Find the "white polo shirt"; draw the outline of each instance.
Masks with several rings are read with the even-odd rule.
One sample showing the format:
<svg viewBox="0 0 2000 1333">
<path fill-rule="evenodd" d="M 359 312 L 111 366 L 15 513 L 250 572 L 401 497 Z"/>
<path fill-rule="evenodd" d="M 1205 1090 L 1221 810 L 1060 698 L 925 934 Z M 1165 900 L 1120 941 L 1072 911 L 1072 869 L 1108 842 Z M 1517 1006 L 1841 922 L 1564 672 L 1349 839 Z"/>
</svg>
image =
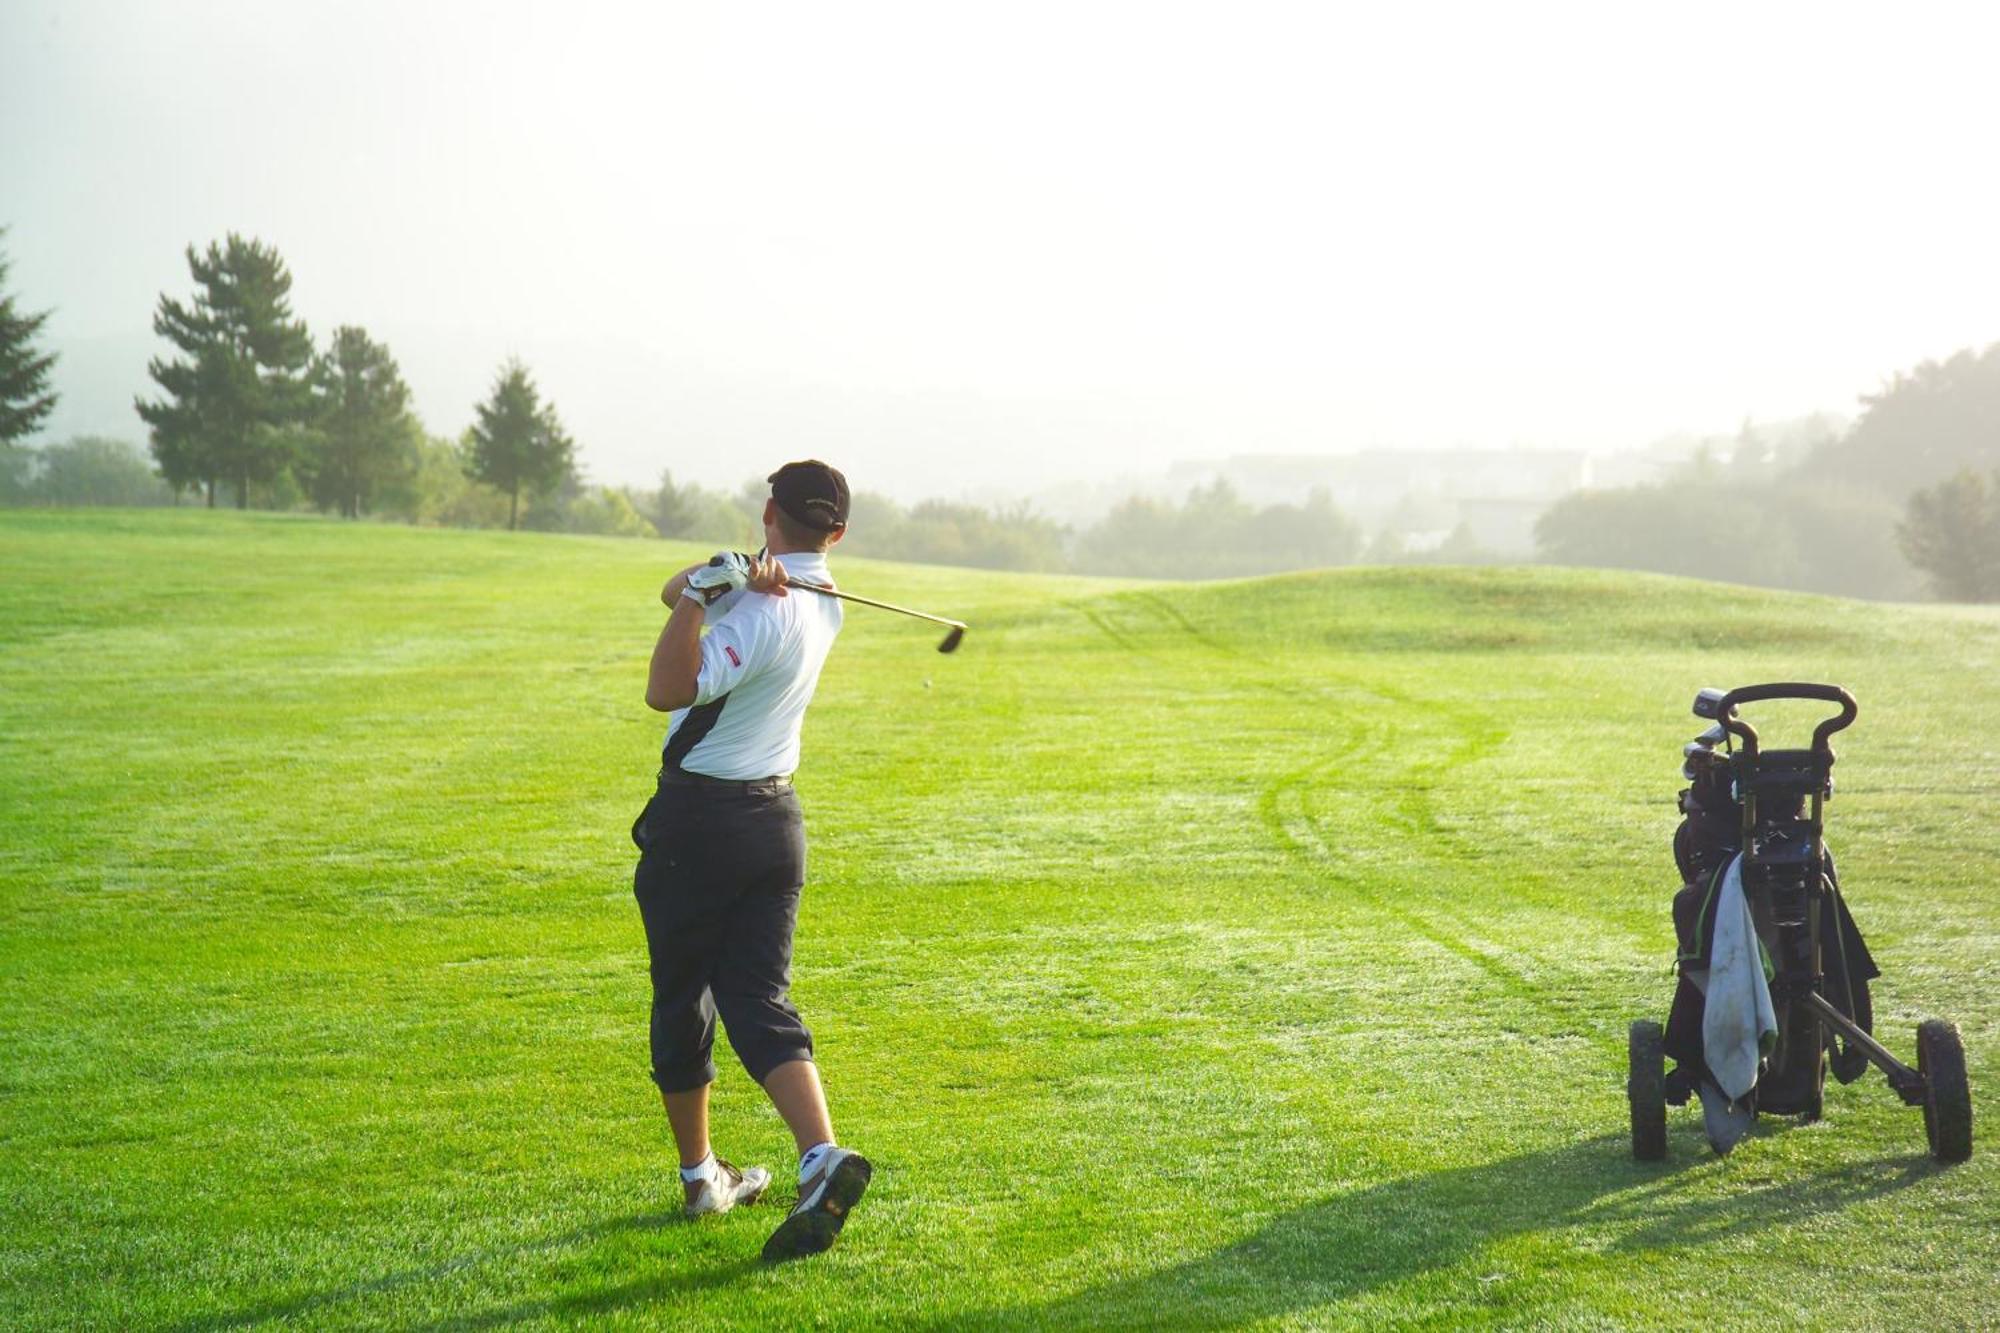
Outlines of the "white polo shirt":
<svg viewBox="0 0 2000 1333">
<path fill-rule="evenodd" d="M 721 779 L 751 780 L 792 774 L 798 766 L 800 728 L 826 657 L 843 623 L 841 601 L 796 589 L 783 597 L 745 591 L 728 594 L 708 609 L 694 704 L 672 714 L 663 756 L 666 766 Z M 776 556 L 790 578 L 832 586 L 824 553 L 799 551 Z"/>
</svg>

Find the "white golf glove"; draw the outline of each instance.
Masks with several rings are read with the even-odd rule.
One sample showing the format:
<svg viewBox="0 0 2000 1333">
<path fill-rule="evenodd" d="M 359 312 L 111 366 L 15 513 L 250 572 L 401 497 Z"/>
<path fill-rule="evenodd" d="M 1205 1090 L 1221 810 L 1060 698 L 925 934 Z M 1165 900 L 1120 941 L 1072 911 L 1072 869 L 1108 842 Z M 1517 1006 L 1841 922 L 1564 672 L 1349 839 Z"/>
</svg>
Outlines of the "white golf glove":
<svg viewBox="0 0 2000 1333">
<path fill-rule="evenodd" d="M 685 595 L 697 598 L 706 606 L 712 604 L 726 594 L 743 589 L 747 584 L 750 573 L 750 560 L 741 552 L 721 552 L 712 557 L 706 564 L 698 567 L 688 576 Z"/>
</svg>

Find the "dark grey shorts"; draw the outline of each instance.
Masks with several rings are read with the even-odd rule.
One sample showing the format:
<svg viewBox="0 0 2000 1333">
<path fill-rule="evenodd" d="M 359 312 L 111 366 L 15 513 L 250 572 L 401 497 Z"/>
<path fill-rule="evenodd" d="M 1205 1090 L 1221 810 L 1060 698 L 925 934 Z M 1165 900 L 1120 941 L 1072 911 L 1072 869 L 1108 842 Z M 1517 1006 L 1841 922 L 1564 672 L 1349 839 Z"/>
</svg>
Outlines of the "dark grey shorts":
<svg viewBox="0 0 2000 1333">
<path fill-rule="evenodd" d="M 641 854 L 635 874 L 635 892 L 648 943 L 652 984 L 651 1041 L 653 1077 L 663 1092 L 681 1092 L 705 1086 L 717 1076 L 711 1053 L 718 1011 L 731 1046 L 751 1076 L 760 1083 L 780 1064 L 813 1057 L 812 1037 L 788 997 L 791 947 L 805 868 L 804 830 L 796 794 L 788 784 L 745 790 L 662 784 L 632 829 Z"/>
</svg>

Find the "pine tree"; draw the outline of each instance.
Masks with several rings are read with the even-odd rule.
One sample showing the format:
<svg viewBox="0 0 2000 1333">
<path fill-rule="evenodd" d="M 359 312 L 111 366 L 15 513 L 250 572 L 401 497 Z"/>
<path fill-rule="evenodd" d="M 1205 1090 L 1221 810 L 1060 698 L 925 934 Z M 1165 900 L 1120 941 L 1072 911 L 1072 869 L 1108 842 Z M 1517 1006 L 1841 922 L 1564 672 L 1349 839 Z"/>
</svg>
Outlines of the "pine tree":
<svg viewBox="0 0 2000 1333">
<path fill-rule="evenodd" d="M 521 489 L 547 490 L 575 477 L 574 445 L 563 429 L 551 403 L 545 405 L 522 363 L 510 359 L 501 369 L 489 398 L 477 406 L 477 421 L 470 432 L 465 467 L 467 475 L 505 491 L 510 497 L 509 529 L 517 527 Z"/>
<path fill-rule="evenodd" d="M 329 349 L 314 360 L 311 375 L 314 396 L 313 433 L 299 466 L 306 488 L 318 505 L 358 519 L 380 487 L 399 481 L 415 469 L 415 423 L 408 409 L 409 391 L 387 347 L 373 341 L 360 327 L 344 326 L 335 331 Z"/>
<path fill-rule="evenodd" d="M 148 371 L 168 396 L 158 400 L 136 400 L 137 411 L 152 429 L 152 448 L 163 475 L 176 488 L 205 483 L 212 508 L 218 480 L 234 483 L 238 508 L 246 508 L 250 483 L 273 481 L 292 459 L 298 445 L 296 430 L 311 407 L 305 371 L 313 354 L 305 324 L 293 318 L 289 299 L 292 277 L 276 249 L 232 233 L 199 255 L 191 245 L 185 254 L 198 292 L 186 305 L 162 294 L 153 327 L 183 355 L 175 360 L 152 359 Z"/>
<path fill-rule="evenodd" d="M 49 311 L 31 315 L 17 309 L 15 299 L 5 291 L 9 266 L 4 250 L 0 250 L 0 449 L 11 449 L 15 443 L 33 434 L 56 405 L 57 395 L 47 389 L 49 374 L 56 358 L 52 353 L 38 351 L 34 341 L 48 317 Z M 0 228 L 0 239 L 4 239 L 5 230 Z"/>
</svg>

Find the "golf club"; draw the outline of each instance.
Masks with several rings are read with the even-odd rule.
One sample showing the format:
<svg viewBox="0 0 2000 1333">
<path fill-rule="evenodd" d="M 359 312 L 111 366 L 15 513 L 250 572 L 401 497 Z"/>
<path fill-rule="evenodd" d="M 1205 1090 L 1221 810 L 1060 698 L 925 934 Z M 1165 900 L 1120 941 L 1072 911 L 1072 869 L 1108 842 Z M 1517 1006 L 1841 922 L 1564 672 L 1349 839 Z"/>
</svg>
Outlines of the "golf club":
<svg viewBox="0 0 2000 1333">
<path fill-rule="evenodd" d="M 1729 756 L 1717 752 L 1702 738 L 1685 745 L 1683 750 L 1684 758 L 1682 777 L 1686 780 L 1695 781 L 1703 767 L 1726 765 Z"/>
<path fill-rule="evenodd" d="M 938 652 L 947 654 L 956 650 L 962 641 L 967 628 L 965 623 L 845 592 L 809 582 L 788 579 L 785 586 L 810 591 L 818 594 L 898 613 L 949 627 L 949 631 L 938 647 Z"/>
</svg>

